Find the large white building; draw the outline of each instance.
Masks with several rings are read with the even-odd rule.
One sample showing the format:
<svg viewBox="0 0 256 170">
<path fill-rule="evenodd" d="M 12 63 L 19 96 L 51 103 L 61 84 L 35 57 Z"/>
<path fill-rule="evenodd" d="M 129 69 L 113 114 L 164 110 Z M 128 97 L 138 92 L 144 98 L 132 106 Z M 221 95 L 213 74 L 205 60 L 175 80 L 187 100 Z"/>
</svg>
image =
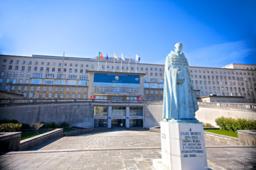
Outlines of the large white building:
<svg viewBox="0 0 256 170">
<path fill-rule="evenodd" d="M 143 87 L 138 95 L 126 96 L 124 100 L 137 100 L 138 97 L 147 100 L 162 100 L 163 86 L 163 79 L 164 65 L 159 64 L 137 63 L 133 60 L 126 59 L 126 61 L 116 60 L 112 58 L 107 60 L 100 61 L 90 58 L 84 58 L 40 55 L 24 56 L 0 55 L 0 89 L 4 91 L 13 92 L 22 94 L 27 98 L 59 98 L 64 99 L 69 98 L 86 99 L 92 97 L 89 89 L 91 84 L 89 74 L 96 71 L 101 72 L 115 74 L 113 73 L 137 74 L 141 76 L 142 84 Z M 206 96 L 210 95 L 225 96 L 243 96 L 247 102 L 256 102 L 256 65 L 231 64 L 222 68 L 206 67 L 199 67 L 189 66 L 193 87 L 198 96 Z M 93 97 L 101 99 L 110 99 L 108 95 L 102 95 L 95 93 Z M 111 89 L 118 95 L 122 89 L 121 87 L 116 89 Z M 103 91 L 108 89 L 104 87 Z M 113 94 L 111 99 L 114 99 Z"/>
</svg>

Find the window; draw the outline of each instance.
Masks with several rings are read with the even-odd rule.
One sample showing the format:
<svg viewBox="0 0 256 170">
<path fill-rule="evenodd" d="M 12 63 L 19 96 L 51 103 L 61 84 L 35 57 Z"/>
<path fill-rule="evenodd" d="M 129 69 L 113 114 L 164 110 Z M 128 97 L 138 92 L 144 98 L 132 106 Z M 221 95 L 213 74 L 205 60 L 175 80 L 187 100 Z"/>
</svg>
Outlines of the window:
<svg viewBox="0 0 256 170">
<path fill-rule="evenodd" d="M 108 114 L 108 107 L 106 106 L 95 106 L 94 109 L 94 116 L 107 116 Z"/>
<path fill-rule="evenodd" d="M 45 75 L 47 79 L 48 78 L 54 78 L 54 74 L 53 73 L 49 73 Z"/>
<path fill-rule="evenodd" d="M 72 75 L 72 74 L 68 76 L 68 79 L 77 79 L 77 75 Z"/>
<path fill-rule="evenodd" d="M 42 78 L 42 73 L 33 73 L 32 76 L 32 78 Z"/>
<path fill-rule="evenodd" d="M 141 107 L 130 107 L 130 116 L 143 116 L 143 108 Z"/>
</svg>

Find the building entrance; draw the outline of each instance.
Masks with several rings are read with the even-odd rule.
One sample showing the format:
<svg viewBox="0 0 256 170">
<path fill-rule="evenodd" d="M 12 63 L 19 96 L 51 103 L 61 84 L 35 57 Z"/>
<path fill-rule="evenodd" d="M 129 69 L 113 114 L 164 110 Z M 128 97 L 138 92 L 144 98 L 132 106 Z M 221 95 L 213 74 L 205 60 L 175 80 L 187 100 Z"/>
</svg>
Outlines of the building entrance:
<svg viewBox="0 0 256 170">
<path fill-rule="evenodd" d="M 111 127 L 114 128 L 124 128 L 127 126 L 125 124 L 126 120 L 124 119 L 112 119 L 111 122 Z"/>
<path fill-rule="evenodd" d="M 108 128 L 126 128 L 139 127 L 143 128 L 143 107 L 141 106 L 126 106 L 118 105 L 114 106 L 104 105 L 96 105 L 98 106 L 94 106 L 94 127 L 97 128 L 103 127 Z"/>
</svg>

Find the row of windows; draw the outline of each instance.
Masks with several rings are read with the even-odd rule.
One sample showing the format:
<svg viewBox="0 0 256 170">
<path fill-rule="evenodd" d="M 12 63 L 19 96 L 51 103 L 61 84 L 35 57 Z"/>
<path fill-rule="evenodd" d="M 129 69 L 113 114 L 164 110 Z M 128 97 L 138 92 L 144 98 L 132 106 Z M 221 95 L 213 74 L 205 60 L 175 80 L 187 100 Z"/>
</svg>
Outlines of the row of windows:
<svg viewBox="0 0 256 170">
<path fill-rule="evenodd" d="M 219 85 L 234 86 L 245 86 L 243 85 L 250 86 L 255 86 L 256 88 L 256 83 L 254 83 L 246 81 L 238 81 L 240 82 L 234 81 L 209 81 L 203 80 L 205 81 L 201 80 L 192 80 L 192 84 L 195 85 L 203 85 L 203 84 L 208 86 L 215 85 Z"/>
<path fill-rule="evenodd" d="M 30 59 L 29 61 L 23 60 L 15 60 L 11 59 L 10 61 L 9 59 L 9 64 L 20 64 L 20 61 L 24 66 L 25 64 L 32 65 L 32 63 L 35 65 L 47 65 L 47 66 L 51 65 L 56 66 L 56 63 L 54 62 L 48 62 L 40 61 L 42 62 L 36 61 L 32 62 Z M 71 63 L 62 62 L 57 64 L 59 65 L 57 66 L 68 66 L 68 64 L 71 68 L 73 66 L 78 67 L 78 66 L 82 67 L 86 66 L 84 67 L 89 67 L 89 65 L 87 64 L 83 65 L 85 64 L 80 64 L 80 65 L 76 63 L 75 64 Z M 7 60 L 8 59 L 3 59 L 3 63 L 8 63 Z"/>
<path fill-rule="evenodd" d="M 68 66 L 68 64 L 71 68 L 73 66 L 78 67 L 78 66 L 82 67 L 86 66 L 84 67 L 89 67 L 89 65 L 87 64 L 83 65 L 85 64 L 80 64 L 80 65 L 76 63 L 69 63 L 69 64 L 65 62 L 60 62 L 62 63 L 58 63 L 58 66 Z M 36 65 L 49 65 L 47 66 L 51 65 L 51 64 L 55 66 L 57 64 L 54 62 L 48 62 L 40 61 L 42 62 L 36 61 L 34 61 L 33 64 Z M 143 71 L 144 71 L 145 68 L 145 71 L 151 70 L 149 71 L 162 71 L 162 70 L 161 66 L 160 68 L 154 67 L 156 68 L 148 67 L 144 67 L 146 68 L 140 67 L 140 70 Z M 9 64 L 19 64 L 20 62 L 20 60 L 15 60 L 15 62 L 13 59 L 9 60 Z M 22 64 L 27 64 L 32 65 L 32 61 L 31 60 L 29 61 L 24 60 L 23 59 Z M 7 59 L 3 59 L 3 63 L 7 63 Z M 102 68 L 104 68 L 104 65 L 102 65 Z M 110 68 L 108 65 L 107 68 Z M 131 69 L 133 69 L 132 67 Z"/>
<path fill-rule="evenodd" d="M 18 67 L 20 66 L 15 66 L 9 65 L 8 70 L 22 71 L 26 71 L 29 72 L 33 71 L 38 72 L 36 71 L 42 72 L 46 71 L 47 72 L 62 72 L 67 73 L 65 72 L 74 73 L 84 73 L 87 71 L 84 69 L 78 69 L 68 68 L 70 69 L 64 68 L 57 68 L 57 69 L 53 67 L 54 68 L 46 67 L 40 67 L 36 66 L 32 67 L 31 66 L 27 66 L 27 69 L 25 66 L 21 66 L 21 68 Z M 139 71 L 139 68 L 133 67 L 127 67 L 121 66 L 123 67 L 115 66 L 117 67 L 111 66 L 107 66 L 106 68 L 114 70 L 115 69 L 119 71 L 120 70 L 125 71 L 135 71 L 135 72 Z M 158 76 L 162 77 L 163 75 L 162 71 L 160 72 L 148 72 L 147 74 L 151 76 Z M 103 71 L 105 67 L 106 66 L 102 66 Z M 145 68 L 145 71 L 148 71 L 148 68 Z M 5 69 L 5 66 L 2 66 L 3 69 Z M 141 72 L 143 69 L 143 67 L 141 67 Z M 153 70 L 152 68 L 149 70 Z"/>
<path fill-rule="evenodd" d="M 83 73 L 87 71 L 84 69 L 76 69 L 68 68 L 70 69 L 64 68 L 57 68 L 57 69 L 53 67 L 54 68 L 46 67 L 41 67 L 33 66 L 35 67 L 27 66 L 27 69 L 25 66 L 21 66 L 20 70 L 19 67 L 20 66 L 15 66 L 9 65 L 8 70 L 24 71 L 28 71 L 28 72 L 32 71 L 33 68 L 33 71 L 37 71 L 44 72 L 42 71 L 51 72 L 49 71 L 53 72 L 57 71 L 58 72 L 67 72 L 72 73 L 72 72 L 76 73 L 80 72 L 78 73 Z M 5 66 L 1 66 L 3 67 L 4 70 L 5 68 Z"/>
<path fill-rule="evenodd" d="M 224 80 L 222 79 L 227 80 L 227 79 L 230 80 L 234 80 L 243 81 L 244 79 L 246 80 L 247 78 L 250 82 L 251 80 L 255 81 L 256 80 L 255 77 L 249 77 L 243 78 L 245 77 L 241 77 L 235 76 L 237 77 L 233 76 L 220 76 L 216 75 L 215 77 L 215 75 L 209 76 L 211 75 L 205 76 L 207 75 L 191 75 L 191 78 L 207 79 L 214 79 L 219 80 L 217 79 Z"/>
<path fill-rule="evenodd" d="M 224 70 L 217 70 L 219 71 L 215 70 L 216 71 L 210 70 L 212 71 L 208 70 L 200 70 L 202 69 L 195 70 L 192 68 L 191 67 L 190 72 L 191 74 L 198 73 L 202 74 L 200 73 L 206 74 L 206 73 L 210 74 L 214 74 L 229 75 L 250 75 L 254 76 L 254 73 L 250 71 L 239 71 L 239 72 L 235 70 L 232 70 L 232 69 L 228 71 L 227 70 L 223 71 Z"/>
<path fill-rule="evenodd" d="M 35 98 L 57 98 L 55 99 L 61 98 L 65 98 L 69 99 L 70 98 L 75 99 L 79 98 L 77 99 L 87 99 L 87 95 L 85 94 L 74 94 L 76 93 L 70 94 L 63 94 L 51 93 L 45 94 L 47 93 L 37 93 L 30 92 L 26 93 L 23 93 L 24 97 Z"/>
<path fill-rule="evenodd" d="M 70 87 L 65 87 L 67 86 L 63 87 L 53 86 L 26 86 L 16 85 L 10 86 L 12 85 L 9 85 L 5 86 L 0 86 L 1 87 L 8 87 L 9 90 L 26 91 L 41 91 L 39 90 L 44 91 L 68 91 L 66 92 L 70 91 L 72 91 L 70 92 L 75 91 L 79 93 L 79 92 L 83 93 L 81 92 L 87 92 L 87 88 Z"/>
</svg>

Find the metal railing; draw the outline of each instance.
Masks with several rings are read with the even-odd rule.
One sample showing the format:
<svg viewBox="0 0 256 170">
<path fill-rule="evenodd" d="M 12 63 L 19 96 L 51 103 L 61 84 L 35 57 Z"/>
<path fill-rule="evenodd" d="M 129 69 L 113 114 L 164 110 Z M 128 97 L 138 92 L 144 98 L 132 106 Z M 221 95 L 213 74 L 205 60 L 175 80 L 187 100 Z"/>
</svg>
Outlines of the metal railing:
<svg viewBox="0 0 256 170">
<path fill-rule="evenodd" d="M 45 104 L 62 103 L 143 103 L 143 100 L 138 101 L 120 100 L 120 101 L 104 99 L 72 99 L 74 98 L 66 99 L 22 99 L 16 98 L 18 99 L 0 99 L 0 106 L 17 105 L 35 104 Z"/>
<path fill-rule="evenodd" d="M 202 102 L 198 102 L 198 105 L 201 107 L 207 107 L 222 108 L 236 109 L 243 110 L 251 110 L 256 111 L 256 103 L 222 103 L 214 102 L 210 103 Z"/>
</svg>

